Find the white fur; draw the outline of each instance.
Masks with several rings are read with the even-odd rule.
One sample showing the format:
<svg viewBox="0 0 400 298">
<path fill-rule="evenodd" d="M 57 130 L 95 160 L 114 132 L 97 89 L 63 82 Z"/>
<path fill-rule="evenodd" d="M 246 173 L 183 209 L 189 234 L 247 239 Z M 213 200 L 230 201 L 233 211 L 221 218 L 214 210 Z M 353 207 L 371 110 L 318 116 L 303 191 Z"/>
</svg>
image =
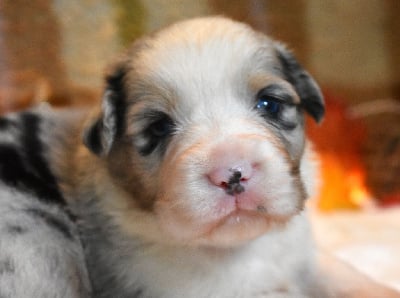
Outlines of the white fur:
<svg viewBox="0 0 400 298">
<path fill-rule="evenodd" d="M 154 246 L 144 252 L 140 252 L 133 257 L 131 264 L 136 264 L 132 267 L 125 265 L 121 272 L 127 272 L 127 282 L 137 281 L 150 286 L 148 297 L 196 297 L 200 298 L 215 297 L 225 298 L 232 297 L 274 297 L 282 290 L 281 294 L 290 297 L 302 297 L 302 284 L 292 282 L 302 278 L 307 279 L 307 275 L 311 276 L 313 272 L 304 272 L 297 270 L 304 266 L 312 255 L 312 248 L 309 241 L 309 233 L 304 214 L 294 217 L 285 229 L 273 231 L 242 247 L 228 251 L 210 248 L 182 248 L 170 246 Z M 294 251 L 291 254 L 287 253 L 288 248 Z M 299 246 L 299 240 L 304 244 Z"/>
</svg>

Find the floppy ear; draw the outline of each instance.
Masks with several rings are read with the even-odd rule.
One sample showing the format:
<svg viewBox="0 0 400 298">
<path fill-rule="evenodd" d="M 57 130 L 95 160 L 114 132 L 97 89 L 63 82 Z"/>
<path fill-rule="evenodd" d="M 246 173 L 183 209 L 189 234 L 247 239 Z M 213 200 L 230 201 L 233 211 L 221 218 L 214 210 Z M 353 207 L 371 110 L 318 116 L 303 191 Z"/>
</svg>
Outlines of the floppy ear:
<svg viewBox="0 0 400 298">
<path fill-rule="evenodd" d="M 283 73 L 286 79 L 293 85 L 301 100 L 301 104 L 308 113 L 318 122 L 322 121 L 325 111 L 325 106 L 322 94 L 317 84 L 314 80 L 302 67 L 290 51 L 288 51 L 282 44 L 274 44 L 277 51 L 277 55 L 282 67 Z"/>
<path fill-rule="evenodd" d="M 101 110 L 89 123 L 84 131 L 83 140 L 84 144 L 94 153 L 100 156 L 107 155 L 111 148 L 116 138 L 122 134 L 125 126 L 126 97 L 124 83 L 127 71 L 125 65 L 121 63 L 114 68 L 110 75 L 106 76 L 106 87 L 103 96 Z"/>
</svg>

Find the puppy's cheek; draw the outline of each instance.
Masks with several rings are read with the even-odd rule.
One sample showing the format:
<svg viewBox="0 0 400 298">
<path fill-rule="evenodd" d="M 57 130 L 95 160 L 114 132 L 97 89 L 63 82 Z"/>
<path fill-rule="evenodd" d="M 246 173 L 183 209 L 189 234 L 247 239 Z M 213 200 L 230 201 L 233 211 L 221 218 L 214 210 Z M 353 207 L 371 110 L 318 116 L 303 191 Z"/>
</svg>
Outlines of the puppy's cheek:
<svg viewBox="0 0 400 298">
<path fill-rule="evenodd" d="M 161 228 L 176 239 L 182 241 L 191 241 L 206 233 L 212 224 L 221 216 L 218 212 L 218 202 L 209 198 L 212 193 L 207 184 L 207 180 L 196 176 L 193 172 L 189 173 L 179 166 L 175 166 L 164 179 L 162 189 L 165 189 L 161 193 L 155 205 L 155 211 L 159 220 Z"/>
<path fill-rule="evenodd" d="M 271 159 L 267 164 L 263 164 L 261 171 L 263 173 L 258 181 L 254 181 L 255 185 L 255 190 L 264 197 L 264 202 L 265 212 L 272 217 L 281 218 L 290 217 L 304 208 L 305 195 L 302 182 L 300 176 L 292 173 L 292 168 L 294 165 L 288 159 L 278 156 Z"/>
</svg>

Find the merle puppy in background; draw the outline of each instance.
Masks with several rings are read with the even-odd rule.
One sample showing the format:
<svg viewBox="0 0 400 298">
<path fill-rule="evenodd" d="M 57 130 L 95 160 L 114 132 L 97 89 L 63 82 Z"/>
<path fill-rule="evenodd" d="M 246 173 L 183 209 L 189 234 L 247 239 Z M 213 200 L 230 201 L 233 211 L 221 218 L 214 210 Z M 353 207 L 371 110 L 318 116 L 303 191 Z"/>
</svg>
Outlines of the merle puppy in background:
<svg viewBox="0 0 400 298">
<path fill-rule="evenodd" d="M 101 107 L 90 112 L 64 112 L 39 109 L 6 116 L 0 122 L 0 298 L 42 297 L 154 298 L 311 297 L 368 297 L 368 293 L 378 293 L 374 297 L 390 297 L 393 293 L 370 282 L 361 289 L 349 285 L 351 278 L 336 279 L 327 274 L 317 264 L 305 210 L 305 202 L 314 192 L 316 177 L 312 151 L 304 133 L 305 113 L 320 122 L 324 114 L 324 102 L 316 83 L 283 46 L 246 25 L 220 17 L 208 17 L 181 22 L 137 41 L 111 68 L 108 75 Z"/>
</svg>

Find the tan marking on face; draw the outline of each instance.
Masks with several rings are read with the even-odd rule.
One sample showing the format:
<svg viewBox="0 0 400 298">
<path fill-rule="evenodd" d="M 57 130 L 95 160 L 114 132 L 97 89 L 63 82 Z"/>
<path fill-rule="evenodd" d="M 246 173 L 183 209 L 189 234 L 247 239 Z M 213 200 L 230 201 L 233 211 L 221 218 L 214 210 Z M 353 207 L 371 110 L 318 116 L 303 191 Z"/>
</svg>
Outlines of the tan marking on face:
<svg viewBox="0 0 400 298">
<path fill-rule="evenodd" d="M 274 75 L 266 73 L 258 73 L 251 75 L 249 78 L 249 82 L 248 82 L 250 90 L 255 94 L 256 94 L 262 89 L 270 85 L 278 85 L 287 90 L 287 93 L 291 95 L 295 104 L 300 104 L 300 99 L 295 90 L 291 84 Z"/>
<path fill-rule="evenodd" d="M 156 173 L 147 168 L 143 159 L 132 147 L 132 144 L 120 142 L 110 153 L 108 160 L 108 168 L 113 182 L 119 186 L 136 202 L 138 207 L 147 211 L 151 211 L 156 200 L 155 186 L 157 186 L 158 181 Z"/>
</svg>

